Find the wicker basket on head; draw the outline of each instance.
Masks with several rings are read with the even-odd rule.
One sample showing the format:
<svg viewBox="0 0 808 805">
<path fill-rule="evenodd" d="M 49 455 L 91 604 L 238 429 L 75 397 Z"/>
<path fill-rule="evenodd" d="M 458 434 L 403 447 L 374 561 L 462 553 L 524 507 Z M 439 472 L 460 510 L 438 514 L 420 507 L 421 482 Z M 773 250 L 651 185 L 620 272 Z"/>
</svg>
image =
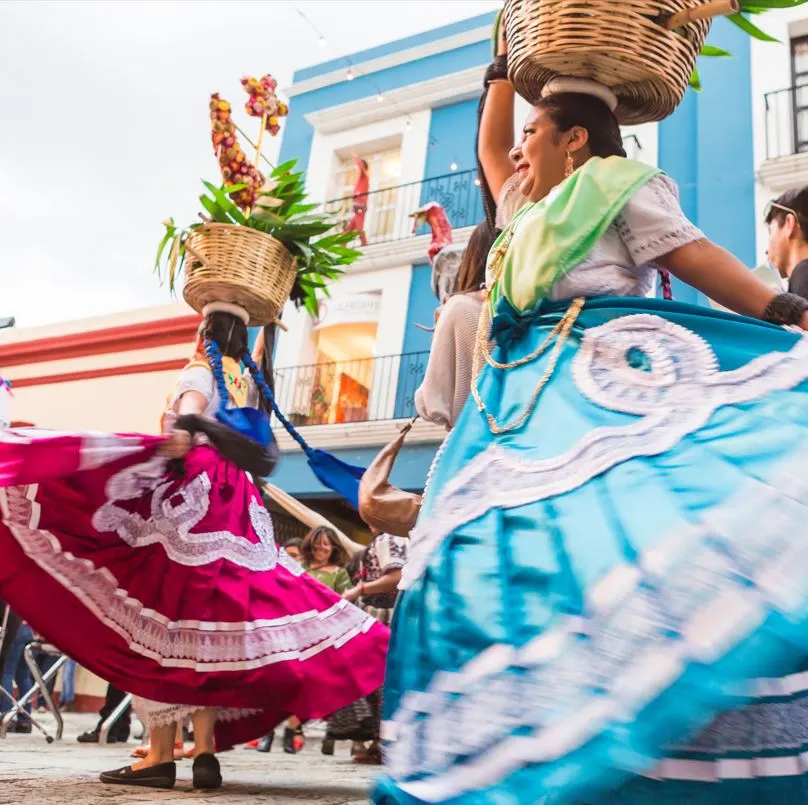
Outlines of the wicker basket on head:
<svg viewBox="0 0 808 805">
<path fill-rule="evenodd" d="M 200 313 L 205 305 L 214 302 L 227 302 L 239 305 L 249 312 L 251 326 L 264 326 L 276 320 L 281 309 L 290 296 L 296 274 L 295 260 L 285 246 L 271 236 L 245 226 L 214 223 L 206 223 L 189 234 L 185 244 L 187 254 L 184 268 L 185 278 L 183 295 L 187 303 Z"/>
<path fill-rule="evenodd" d="M 540 99 L 543 86 L 556 76 L 570 76 L 595 80 L 611 88 L 618 98 L 617 117 L 622 124 L 635 124 L 662 119 L 671 114 L 683 98 L 699 52 L 710 28 L 710 16 L 738 9 L 730 0 L 506 0 L 505 19 L 511 79 L 517 91 L 532 103 Z M 708 18 L 688 22 L 671 31 L 666 22 L 676 14 L 688 10 L 695 16 L 706 14 Z"/>
</svg>

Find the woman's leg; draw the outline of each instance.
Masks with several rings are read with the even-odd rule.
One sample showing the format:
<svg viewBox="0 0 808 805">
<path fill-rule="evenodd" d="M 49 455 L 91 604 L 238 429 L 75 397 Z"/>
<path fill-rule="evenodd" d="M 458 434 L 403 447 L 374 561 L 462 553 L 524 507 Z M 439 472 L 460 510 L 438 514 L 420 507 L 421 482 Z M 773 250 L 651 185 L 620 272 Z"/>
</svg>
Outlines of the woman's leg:
<svg viewBox="0 0 808 805">
<path fill-rule="evenodd" d="M 168 725 L 149 728 L 149 752 L 143 760 L 133 764 L 132 768 L 136 770 L 160 764 L 174 762 L 174 744 L 177 731 L 177 725 L 172 723 Z"/>
<path fill-rule="evenodd" d="M 199 710 L 192 714 L 192 718 L 194 737 L 194 757 L 204 754 L 215 754 L 214 730 L 217 711 L 213 708 Z"/>
<path fill-rule="evenodd" d="M 214 729 L 218 710 L 209 708 L 192 713 L 194 739 L 193 787 L 197 789 L 216 789 L 222 785 L 222 778 L 220 766 L 215 754 Z"/>
</svg>

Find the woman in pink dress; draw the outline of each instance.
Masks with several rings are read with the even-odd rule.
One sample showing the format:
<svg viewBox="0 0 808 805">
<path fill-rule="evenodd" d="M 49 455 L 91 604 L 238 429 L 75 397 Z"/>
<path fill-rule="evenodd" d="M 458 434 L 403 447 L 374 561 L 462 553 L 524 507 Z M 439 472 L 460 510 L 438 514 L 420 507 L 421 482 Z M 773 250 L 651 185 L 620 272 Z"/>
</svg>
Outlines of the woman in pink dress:
<svg viewBox="0 0 808 805">
<path fill-rule="evenodd" d="M 164 420 L 164 436 L 53 432 L 31 429 L 0 431 L 0 594 L 32 627 L 100 677 L 147 700 L 151 751 L 140 763 L 102 775 L 103 782 L 169 788 L 175 784 L 173 747 L 176 724 L 191 716 L 195 737 L 194 786 L 217 787 L 222 781 L 214 752 L 264 735 L 292 714 L 302 720 L 322 718 L 382 685 L 388 628 L 310 577 L 275 543 L 271 518 L 249 473 L 267 475 L 277 454 L 265 414 L 248 405 L 257 396 L 265 406 L 272 394 L 247 349 L 247 312 L 232 304 L 207 307 L 201 334 L 205 350 L 182 371 Z M 240 361 L 251 371 L 242 376 Z"/>
</svg>

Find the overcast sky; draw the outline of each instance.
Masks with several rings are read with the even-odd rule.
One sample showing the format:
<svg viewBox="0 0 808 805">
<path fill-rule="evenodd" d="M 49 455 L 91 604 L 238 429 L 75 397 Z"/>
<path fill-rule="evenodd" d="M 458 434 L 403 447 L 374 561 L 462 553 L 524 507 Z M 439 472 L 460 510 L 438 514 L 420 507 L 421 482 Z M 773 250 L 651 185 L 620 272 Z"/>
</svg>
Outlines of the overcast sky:
<svg viewBox="0 0 808 805">
<path fill-rule="evenodd" d="M 210 92 L 219 91 L 236 104 L 244 128 L 257 129 L 257 122 L 244 114 L 240 75 L 274 74 L 282 87 L 289 85 L 293 70 L 497 8 L 496 0 L 259 0 L 244 2 L 221 0 L 114 0 L 37 2 L 0 0 L 0 315 L 14 315 L 21 327 L 103 314 L 166 302 L 170 297 L 151 274 L 155 249 L 161 233 L 160 221 L 172 214 L 178 222 L 192 221 L 198 211 L 199 178 L 219 178 L 210 144 L 207 103 Z M 301 9 L 328 37 L 325 48 L 295 9 Z"/>
</svg>

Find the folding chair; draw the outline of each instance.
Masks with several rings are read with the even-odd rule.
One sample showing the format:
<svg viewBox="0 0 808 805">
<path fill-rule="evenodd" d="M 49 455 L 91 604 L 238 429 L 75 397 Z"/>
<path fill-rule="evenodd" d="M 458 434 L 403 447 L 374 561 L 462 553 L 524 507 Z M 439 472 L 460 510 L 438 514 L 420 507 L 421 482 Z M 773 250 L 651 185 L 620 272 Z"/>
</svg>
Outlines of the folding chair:
<svg viewBox="0 0 808 805">
<path fill-rule="evenodd" d="M 11 702 L 12 708 L 0 720 L 0 738 L 5 738 L 10 724 L 19 716 L 29 719 L 32 725 L 45 735 L 47 742 L 51 743 L 54 739 L 40 723 L 37 718 L 27 712 L 24 708 L 25 704 L 33 697 L 38 689 L 36 685 L 29 691 L 18 702 L 10 692 L 0 685 L 0 701 L 4 697 Z M 8 626 L 11 609 L 7 604 L 0 625 L 0 651 L 8 635 Z M 54 672 L 52 668 L 46 676 L 49 680 L 58 669 L 59 665 Z"/>
<path fill-rule="evenodd" d="M 11 692 L 0 686 L 0 693 L 11 701 L 13 707 L 0 720 L 0 738 L 5 738 L 11 724 L 19 717 L 27 719 L 44 735 L 47 742 L 52 743 L 54 739 L 36 717 L 25 710 L 25 705 L 32 701 L 40 693 L 57 721 L 56 739 L 61 739 L 63 731 L 63 719 L 49 691 L 48 684 L 69 659 L 53 646 L 38 638 L 25 646 L 23 656 L 35 683 L 19 700 L 15 700 Z M 58 658 L 43 676 L 40 670 L 35 656 L 41 652 Z M 0 632 L 0 648 L 7 634 L 7 627 L 10 609 L 6 607 Z"/>
</svg>

